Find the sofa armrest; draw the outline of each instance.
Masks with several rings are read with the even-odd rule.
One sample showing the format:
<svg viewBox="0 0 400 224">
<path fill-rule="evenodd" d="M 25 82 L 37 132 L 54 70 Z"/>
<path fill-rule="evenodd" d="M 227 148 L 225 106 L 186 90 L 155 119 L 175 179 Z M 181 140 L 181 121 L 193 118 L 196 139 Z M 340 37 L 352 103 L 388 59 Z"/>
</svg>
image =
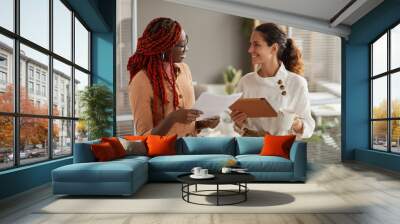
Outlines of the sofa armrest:
<svg viewBox="0 0 400 224">
<path fill-rule="evenodd" d="M 80 143 L 76 143 L 74 144 L 73 163 L 78 163 L 95 162 L 96 160 L 91 150 L 91 145 L 100 143 L 100 140 L 95 140 L 93 141 L 84 142 Z"/>
<path fill-rule="evenodd" d="M 292 146 L 290 152 L 290 159 L 293 163 L 294 169 L 293 174 L 294 172 L 293 177 L 295 181 L 304 181 L 306 180 L 307 168 L 307 143 L 303 141 L 295 141 Z"/>
</svg>

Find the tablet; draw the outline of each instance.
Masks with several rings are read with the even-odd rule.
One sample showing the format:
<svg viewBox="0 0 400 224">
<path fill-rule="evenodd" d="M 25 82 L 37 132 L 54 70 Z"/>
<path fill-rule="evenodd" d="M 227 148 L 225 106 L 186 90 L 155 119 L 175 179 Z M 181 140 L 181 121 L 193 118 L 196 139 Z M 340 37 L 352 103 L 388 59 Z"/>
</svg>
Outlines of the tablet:
<svg viewBox="0 0 400 224">
<path fill-rule="evenodd" d="M 241 98 L 233 103 L 229 108 L 232 110 L 237 110 L 247 114 L 247 116 L 251 118 L 264 117 L 277 117 L 277 113 L 274 109 L 268 102 L 265 98 Z"/>
</svg>

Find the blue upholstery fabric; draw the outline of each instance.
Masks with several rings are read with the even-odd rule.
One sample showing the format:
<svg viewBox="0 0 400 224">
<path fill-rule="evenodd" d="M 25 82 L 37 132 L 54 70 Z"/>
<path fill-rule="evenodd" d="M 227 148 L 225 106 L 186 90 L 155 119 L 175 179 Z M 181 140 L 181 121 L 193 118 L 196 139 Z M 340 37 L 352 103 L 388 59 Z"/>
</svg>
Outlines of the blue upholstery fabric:
<svg viewBox="0 0 400 224">
<path fill-rule="evenodd" d="M 73 157 L 73 162 L 76 163 L 95 162 L 96 160 L 91 150 L 91 144 L 96 144 L 100 143 L 100 140 L 93 140 L 95 141 L 91 141 L 82 143 L 76 143 L 74 148 Z"/>
<path fill-rule="evenodd" d="M 295 141 L 291 148 L 290 155 L 290 159 L 293 163 L 294 164 L 293 175 L 294 180 L 300 181 L 304 181 L 306 180 L 307 168 L 307 143 L 302 141 Z"/>
<path fill-rule="evenodd" d="M 218 154 L 235 155 L 235 139 L 231 137 L 185 137 L 177 141 L 177 154 L 193 155 L 202 154 Z"/>
<path fill-rule="evenodd" d="M 231 159 L 236 159 L 230 155 L 219 155 L 213 154 L 211 155 L 181 155 L 165 156 L 161 156 L 155 157 L 149 160 L 149 168 L 150 172 L 158 171 L 162 171 L 169 172 L 169 171 L 176 172 L 190 172 L 193 167 L 201 167 L 206 168 L 213 172 L 219 171 L 227 162 L 227 161 Z"/>
<path fill-rule="evenodd" d="M 60 167 L 52 171 L 53 183 L 53 192 L 56 194 L 61 194 L 94 195 L 98 194 L 107 195 L 119 195 L 132 194 L 144 184 L 148 179 L 148 163 L 142 159 L 126 159 L 104 162 L 78 163 Z M 71 185 L 76 187 L 74 189 L 70 189 Z M 102 186 L 107 186 L 103 188 Z"/>
<path fill-rule="evenodd" d="M 236 156 L 237 161 L 238 160 L 240 167 L 245 168 L 247 168 L 249 172 L 293 172 L 293 165 L 292 161 L 289 160 L 282 157 L 272 156 L 266 156 L 254 155 L 248 154 L 250 155 L 240 155 Z"/>
<path fill-rule="evenodd" d="M 236 138 L 237 146 L 236 151 L 236 155 L 253 154 L 258 154 L 260 153 L 264 143 L 264 138 L 262 137 L 238 137 Z"/>
</svg>

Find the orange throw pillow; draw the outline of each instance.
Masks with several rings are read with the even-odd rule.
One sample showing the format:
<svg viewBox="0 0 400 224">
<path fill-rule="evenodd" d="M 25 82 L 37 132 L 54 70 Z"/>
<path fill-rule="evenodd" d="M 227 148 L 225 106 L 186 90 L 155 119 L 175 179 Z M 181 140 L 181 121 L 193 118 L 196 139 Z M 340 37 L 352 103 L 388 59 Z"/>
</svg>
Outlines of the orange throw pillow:
<svg viewBox="0 0 400 224">
<path fill-rule="evenodd" d="M 99 162 L 105 161 L 109 161 L 117 158 L 117 157 L 113 148 L 111 144 L 107 142 L 103 142 L 98 144 L 93 144 L 91 145 L 91 149 L 97 161 L 101 161 Z"/>
<path fill-rule="evenodd" d="M 101 142 L 106 142 L 110 143 L 117 157 L 118 158 L 125 157 L 126 155 L 126 151 L 123 146 L 120 142 L 118 138 L 116 137 L 103 137 L 101 140 Z"/>
<path fill-rule="evenodd" d="M 146 141 L 147 137 L 148 136 L 141 136 L 127 135 L 128 136 L 123 136 L 124 139 L 131 141 L 135 141 L 140 140 L 144 142 Z"/>
<path fill-rule="evenodd" d="M 295 140 L 296 136 L 294 135 L 281 136 L 265 135 L 264 140 L 264 144 L 262 149 L 260 153 L 260 155 L 265 156 L 278 156 L 290 159 L 290 149 L 292 145 Z"/>
<path fill-rule="evenodd" d="M 148 156 L 155 157 L 155 156 L 168 155 L 175 155 L 176 153 L 175 142 L 176 144 L 177 135 L 171 136 L 165 136 L 149 135 L 146 141 L 148 149 Z"/>
</svg>

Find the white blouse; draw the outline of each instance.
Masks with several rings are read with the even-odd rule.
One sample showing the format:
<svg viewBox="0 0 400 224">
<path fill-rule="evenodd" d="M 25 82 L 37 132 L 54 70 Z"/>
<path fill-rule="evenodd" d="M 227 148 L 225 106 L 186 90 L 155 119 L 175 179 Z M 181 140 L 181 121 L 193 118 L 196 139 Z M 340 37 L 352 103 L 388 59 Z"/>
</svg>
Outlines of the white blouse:
<svg viewBox="0 0 400 224">
<path fill-rule="evenodd" d="M 307 138 L 312 136 L 315 126 L 315 122 L 311 115 L 308 89 L 306 80 L 301 76 L 286 70 L 285 66 L 282 63 L 276 75 L 272 77 L 261 77 L 255 71 L 247 74 L 241 78 L 236 89 L 236 92 L 243 92 L 242 98 L 265 98 L 278 113 L 278 117 L 266 118 L 248 118 L 245 127 L 251 130 L 262 130 L 267 131 L 273 135 L 286 135 L 291 133 L 291 127 L 296 116 L 303 121 L 303 134 L 297 137 Z M 281 89 L 280 85 L 283 85 L 283 89 Z M 281 93 L 285 91 L 285 96 Z"/>
</svg>

